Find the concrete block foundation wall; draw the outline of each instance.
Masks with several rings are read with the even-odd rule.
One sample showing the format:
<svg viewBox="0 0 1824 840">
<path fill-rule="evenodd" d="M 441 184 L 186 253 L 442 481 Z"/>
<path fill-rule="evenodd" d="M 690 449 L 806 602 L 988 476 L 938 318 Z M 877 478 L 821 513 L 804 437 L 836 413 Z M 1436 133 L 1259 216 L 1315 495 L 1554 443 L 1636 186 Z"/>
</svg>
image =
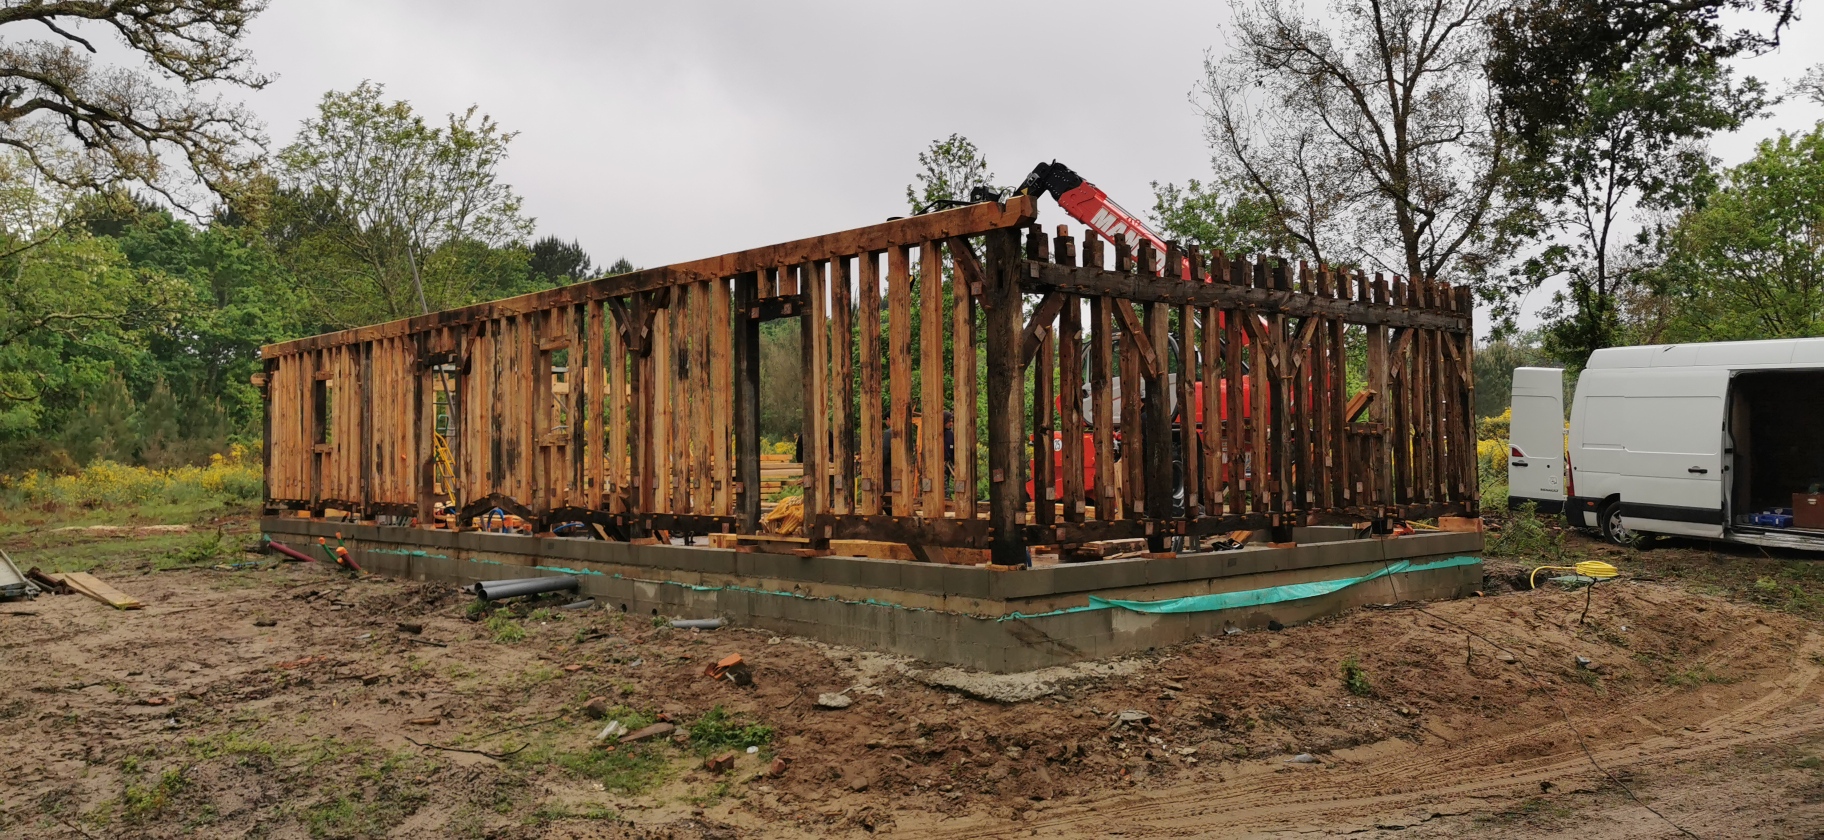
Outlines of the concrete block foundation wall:
<svg viewBox="0 0 1824 840">
<path fill-rule="evenodd" d="M 582 594 L 629 613 L 692 618 L 723 617 L 737 624 L 1004 674 L 1164 646 L 1233 628 L 1265 627 L 1271 620 L 1290 625 L 1368 603 L 1455 598 L 1481 588 L 1481 562 L 1392 573 L 1316 597 L 1246 608 L 1164 614 L 1118 608 L 1090 609 L 1090 598 L 1146 602 L 1368 576 L 1404 559 L 1415 564 L 1474 555 L 1482 549 L 1480 533 L 1427 533 L 1392 539 L 1348 539 L 1349 529 L 1299 528 L 1298 547 L 1181 555 L 1170 559 L 1104 561 L 1012 571 L 843 557 L 806 558 L 703 547 L 651 545 L 323 522 L 299 518 L 267 517 L 262 527 L 272 539 L 299 547 L 341 533 L 361 567 L 386 576 L 461 584 L 483 580 L 563 574 L 579 576 Z"/>
</svg>

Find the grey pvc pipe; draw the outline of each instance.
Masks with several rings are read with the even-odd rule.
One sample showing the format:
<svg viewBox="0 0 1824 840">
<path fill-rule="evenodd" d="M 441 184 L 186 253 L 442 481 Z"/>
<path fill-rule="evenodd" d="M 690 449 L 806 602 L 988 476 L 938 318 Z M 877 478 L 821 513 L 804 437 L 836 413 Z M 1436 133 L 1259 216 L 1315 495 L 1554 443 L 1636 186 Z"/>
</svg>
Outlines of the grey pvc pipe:
<svg viewBox="0 0 1824 840">
<path fill-rule="evenodd" d="M 558 591 L 576 589 L 580 584 L 578 577 L 565 575 L 543 577 L 479 582 L 468 588 L 482 600 L 487 601 Z"/>
</svg>

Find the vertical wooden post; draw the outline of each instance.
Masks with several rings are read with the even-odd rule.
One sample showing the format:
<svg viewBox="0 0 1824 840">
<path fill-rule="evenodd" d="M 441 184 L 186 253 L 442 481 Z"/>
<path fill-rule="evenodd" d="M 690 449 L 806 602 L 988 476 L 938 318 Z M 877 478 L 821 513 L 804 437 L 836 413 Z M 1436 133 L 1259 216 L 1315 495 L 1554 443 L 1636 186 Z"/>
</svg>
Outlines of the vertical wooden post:
<svg viewBox="0 0 1824 840">
<path fill-rule="evenodd" d="M 880 252 L 865 252 L 858 255 L 858 288 L 857 335 L 860 342 L 859 439 L 860 476 L 859 513 L 863 515 L 879 515 L 882 511 L 882 496 L 886 489 L 882 445 L 882 380 L 880 312 Z"/>
<path fill-rule="evenodd" d="M 911 337 L 912 292 L 908 247 L 901 246 L 888 249 L 888 276 L 889 338 L 887 359 L 889 367 L 890 415 L 888 419 L 891 429 L 888 453 L 892 468 L 888 477 L 894 515 L 911 516 L 917 496 L 916 471 L 911 440 L 912 388 L 912 360 Z"/>
<path fill-rule="evenodd" d="M 1096 519 L 1105 521 L 1114 520 L 1118 515 L 1118 504 L 1115 482 L 1117 466 L 1114 459 L 1113 430 L 1116 419 L 1113 405 L 1112 382 L 1115 372 L 1113 349 L 1113 307 L 1122 303 L 1104 296 L 1090 298 L 1092 343 L 1091 371 L 1093 406 L 1091 418 L 1094 428 L 1096 478 L 1095 483 Z M 1102 244 L 1093 230 L 1085 232 L 1084 265 L 1102 268 Z"/>
<path fill-rule="evenodd" d="M 803 406 L 803 474 L 805 533 L 816 541 L 820 535 L 814 532 L 814 517 L 828 512 L 828 442 L 829 419 L 826 384 L 828 353 L 824 267 L 822 263 L 810 261 L 802 265 L 800 289 L 806 300 L 801 316 L 801 353 L 804 363 L 801 375 L 804 393 Z"/>
<path fill-rule="evenodd" d="M 1020 373 L 1022 318 L 1019 276 L 1021 250 L 1018 229 L 1003 229 L 988 232 L 984 293 L 988 423 L 991 559 L 997 565 L 1025 565 L 1027 560 L 1020 518 L 1022 506 L 1023 391 Z"/>
<path fill-rule="evenodd" d="M 759 295 L 759 273 L 747 272 L 736 277 L 734 284 L 733 354 L 734 358 L 734 430 L 736 473 L 739 484 L 736 494 L 736 513 L 739 533 L 746 534 L 758 533 L 760 513 L 759 354 L 759 321 L 753 316 Z"/>
<path fill-rule="evenodd" d="M 943 266 L 940 245 L 936 240 L 919 244 L 920 258 L 919 283 L 920 303 L 919 403 L 922 420 L 920 427 L 921 466 L 917 491 L 923 516 L 930 519 L 942 519 L 944 515 L 946 465 L 943 422 L 945 389 L 944 368 Z"/>
<path fill-rule="evenodd" d="M 1085 520 L 1085 505 L 1083 405 L 1082 302 L 1078 296 L 1066 295 L 1061 313 L 1059 352 L 1060 374 L 1059 401 L 1062 431 L 1064 495 L 1064 517 L 1067 522 L 1079 523 Z M 1074 266 L 1078 263 L 1075 244 L 1066 227 L 1060 224 L 1054 245 L 1054 261 L 1061 265 Z"/>
<path fill-rule="evenodd" d="M 852 514 L 855 510 L 855 429 L 853 372 L 854 336 L 849 256 L 838 256 L 830 261 L 831 359 L 830 387 L 832 442 L 830 456 L 834 469 L 829 510 L 839 514 Z"/>
<path fill-rule="evenodd" d="M 952 325 L 953 414 L 954 480 L 953 500 L 958 519 L 974 519 L 977 513 L 976 426 L 978 402 L 978 358 L 975 341 L 975 298 L 963 266 L 975 264 L 976 259 L 966 240 L 952 238 L 946 245 L 950 249 L 953 270 L 951 285 L 953 294 Z"/>
<path fill-rule="evenodd" d="M 1195 318 L 1191 307 L 1182 305 L 1176 308 L 1179 318 L 1179 342 L 1180 350 L 1177 389 L 1178 448 L 1182 455 L 1182 487 L 1185 501 L 1184 518 L 1193 521 L 1197 518 L 1202 497 L 1200 483 L 1200 456 L 1196 393 L 1198 346 L 1195 340 Z M 1169 243 L 1166 263 L 1167 279 L 1178 282 L 1199 282 L 1202 275 L 1198 252 L 1194 247 L 1189 249 L 1188 260 L 1175 243 Z M 1190 267 L 1189 275 L 1180 273 L 1187 261 Z"/>
<path fill-rule="evenodd" d="M 712 406 L 710 455 L 713 461 L 712 514 L 733 515 L 731 443 L 733 387 L 732 348 L 734 324 L 731 320 L 730 282 L 725 278 L 717 278 L 711 286 L 710 340 L 711 388 L 710 398 Z"/>
<path fill-rule="evenodd" d="M 1055 331 L 1046 326 L 1033 367 L 1034 387 L 1032 426 L 1033 430 L 1032 444 L 1033 500 L 1036 524 L 1052 526 L 1056 522 L 1055 503 L 1057 498 L 1054 447 L 1054 409 Z"/>
</svg>

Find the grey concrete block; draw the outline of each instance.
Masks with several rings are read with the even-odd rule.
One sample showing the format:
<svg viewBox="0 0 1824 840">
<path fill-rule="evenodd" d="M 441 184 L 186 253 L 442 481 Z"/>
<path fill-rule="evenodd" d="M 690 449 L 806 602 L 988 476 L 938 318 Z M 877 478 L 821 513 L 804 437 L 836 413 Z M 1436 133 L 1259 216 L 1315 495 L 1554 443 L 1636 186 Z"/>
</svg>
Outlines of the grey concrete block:
<svg viewBox="0 0 1824 840">
<path fill-rule="evenodd" d="M 906 591 L 937 595 L 944 594 L 943 566 L 924 563 L 906 563 L 900 572 L 900 583 L 898 588 Z"/>
<path fill-rule="evenodd" d="M 1147 584 L 1171 583 L 1190 579 L 1188 559 L 1181 557 L 1149 559 L 1143 561 L 1145 575 Z"/>
<path fill-rule="evenodd" d="M 988 597 L 995 599 L 1023 598 L 1050 594 L 1057 591 L 1061 581 L 1080 566 L 1032 568 L 1010 571 L 988 571 Z"/>
<path fill-rule="evenodd" d="M 935 641 L 943 637 L 944 625 L 944 614 L 928 610 L 908 609 L 894 609 L 888 611 L 890 615 L 890 631 L 897 637 L 916 637 Z"/>
<path fill-rule="evenodd" d="M 972 566 L 946 565 L 941 567 L 943 591 L 945 595 L 984 599 L 989 597 L 990 581 L 995 573 L 980 567 Z"/>
<path fill-rule="evenodd" d="M 850 558 L 858 571 L 858 586 L 891 589 L 899 589 L 901 570 L 906 564 L 899 561 L 858 558 Z"/>
<path fill-rule="evenodd" d="M 834 556 L 812 558 L 808 568 L 809 574 L 817 581 L 831 585 L 842 586 L 855 586 L 860 584 L 861 573 L 853 558 Z"/>
<path fill-rule="evenodd" d="M 1146 561 L 1135 559 L 1123 559 L 1074 564 L 1057 567 L 1054 585 L 1043 592 L 1034 592 L 1029 595 L 1092 591 L 1146 585 Z M 997 597 L 1019 597 L 1008 595 L 1001 595 Z"/>
</svg>

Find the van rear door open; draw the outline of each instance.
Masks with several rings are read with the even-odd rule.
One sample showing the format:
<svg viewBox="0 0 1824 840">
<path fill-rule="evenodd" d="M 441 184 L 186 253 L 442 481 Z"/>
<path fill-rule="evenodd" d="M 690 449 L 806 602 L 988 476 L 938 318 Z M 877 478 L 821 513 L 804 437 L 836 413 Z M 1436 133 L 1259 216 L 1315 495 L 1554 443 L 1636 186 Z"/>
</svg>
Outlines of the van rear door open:
<svg viewBox="0 0 1824 840">
<path fill-rule="evenodd" d="M 1513 371 L 1510 434 L 1508 458 L 1509 508 L 1514 510 L 1530 500 L 1541 514 L 1557 514 L 1563 509 L 1563 460 L 1565 420 L 1561 369 L 1521 367 Z"/>
</svg>

